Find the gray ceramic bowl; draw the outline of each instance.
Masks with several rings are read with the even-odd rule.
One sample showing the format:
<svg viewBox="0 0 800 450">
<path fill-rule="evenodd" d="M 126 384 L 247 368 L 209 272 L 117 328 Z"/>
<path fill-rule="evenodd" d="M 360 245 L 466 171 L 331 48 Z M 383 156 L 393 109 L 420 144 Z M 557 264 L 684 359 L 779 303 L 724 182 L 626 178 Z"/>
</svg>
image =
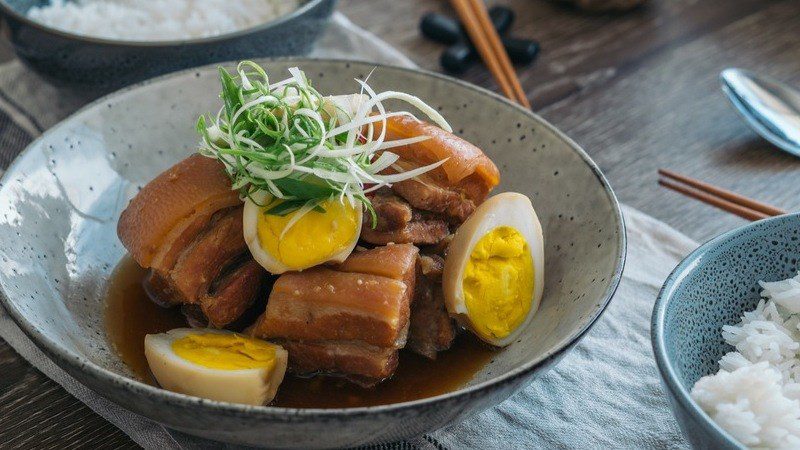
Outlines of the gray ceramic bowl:
<svg viewBox="0 0 800 450">
<path fill-rule="evenodd" d="M 540 310 L 519 341 L 499 353 L 467 385 L 455 392 L 422 400 L 386 406 L 329 410 L 252 407 L 215 402 L 170 392 L 135 381 L 107 343 L 102 323 L 104 290 L 112 270 L 126 252 L 116 237 L 115 224 L 121 211 L 140 186 L 194 150 L 198 138 L 194 128 L 197 115 L 219 107 L 216 67 L 209 67 L 174 74 L 124 90 L 93 103 L 44 134 L 19 157 L 5 175 L 0 190 L 0 283 L 6 308 L 24 331 L 57 363 L 85 385 L 130 410 L 183 432 L 228 442 L 296 448 L 353 446 L 373 442 L 389 442 L 433 430 L 498 404 L 556 363 L 587 331 L 604 310 L 619 281 L 625 253 L 624 227 L 617 202 L 601 172 L 577 145 L 539 117 L 487 91 L 445 76 L 401 68 L 378 67 L 369 80 L 377 90 L 396 89 L 414 93 L 445 114 L 458 134 L 482 147 L 501 169 L 503 180 L 498 191 L 511 190 L 529 194 L 543 224 L 546 247 L 546 286 Z M 285 74 L 288 66 L 302 67 L 321 92 L 346 93 L 358 88 L 352 78 L 366 76 L 375 66 L 356 62 L 299 59 L 263 62 L 270 73 Z"/>
<path fill-rule="evenodd" d="M 222 61 L 272 56 L 302 55 L 308 53 L 323 30 L 336 4 L 336 0 L 303 0 L 299 9 L 276 20 L 247 29 L 218 36 L 174 41 L 124 41 L 89 37 L 59 30 L 28 19 L 26 13 L 32 6 L 48 4 L 51 0 L 0 0 L 0 14 L 3 20 L 3 28 L 19 57 L 36 71 L 57 83 L 81 88 L 98 89 L 105 91 L 172 71 Z"/>
<path fill-rule="evenodd" d="M 674 412 L 684 433 L 696 448 L 711 449 L 745 449 L 711 419 L 691 398 L 689 392 L 700 377 L 718 372 L 718 360 L 733 348 L 722 341 L 721 330 L 722 325 L 738 323 L 742 314 L 755 308 L 759 299 L 758 280 L 774 281 L 794 277 L 800 267 L 800 215 L 792 214 L 760 221 L 726 233 L 701 246 L 680 263 L 666 281 L 655 305 L 652 322 L 652 335 L 655 357 Z"/>
</svg>

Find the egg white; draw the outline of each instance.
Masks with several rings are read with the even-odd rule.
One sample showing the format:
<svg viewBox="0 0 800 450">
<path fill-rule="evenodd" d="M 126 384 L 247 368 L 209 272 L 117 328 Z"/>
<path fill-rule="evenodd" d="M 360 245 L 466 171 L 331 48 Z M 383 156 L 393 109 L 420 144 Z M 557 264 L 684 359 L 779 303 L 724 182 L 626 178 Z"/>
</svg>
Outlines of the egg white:
<svg viewBox="0 0 800 450">
<path fill-rule="evenodd" d="M 352 253 L 358 241 L 363 218 L 362 208 L 356 208 L 357 218 L 357 224 L 356 231 L 351 239 L 342 246 L 341 250 L 325 260 L 318 261 L 303 267 L 289 267 L 261 246 L 258 231 L 258 215 L 263 213 L 261 208 L 252 199 L 246 198 L 243 213 L 243 232 L 246 243 L 255 261 L 272 274 L 281 274 L 288 271 L 300 271 L 318 265 L 328 263 L 341 263 Z M 255 201 L 263 205 L 269 195 L 262 191 L 254 194 Z"/>
<path fill-rule="evenodd" d="M 160 385 L 167 390 L 213 400 L 253 405 L 264 405 L 273 399 L 286 371 L 288 352 L 276 344 L 275 363 L 274 367 L 236 370 L 212 369 L 186 360 L 175 354 L 172 348 L 173 342 L 189 334 L 233 334 L 224 330 L 180 328 L 157 334 L 148 334 L 145 338 L 145 354 L 152 373 Z"/>
<path fill-rule="evenodd" d="M 475 328 L 469 315 L 463 292 L 464 271 L 473 249 L 480 239 L 495 228 L 502 226 L 510 226 L 517 230 L 527 242 L 533 259 L 534 277 L 534 289 L 531 307 L 527 316 L 521 324 L 505 338 L 497 339 L 488 338 L 475 333 L 481 339 L 495 346 L 506 346 L 513 342 L 531 321 L 540 304 L 544 285 L 544 242 L 541 224 L 528 197 L 522 194 L 509 192 L 495 195 L 481 204 L 457 231 L 449 247 L 443 274 L 443 289 L 448 312 L 462 326 L 474 332 Z"/>
</svg>

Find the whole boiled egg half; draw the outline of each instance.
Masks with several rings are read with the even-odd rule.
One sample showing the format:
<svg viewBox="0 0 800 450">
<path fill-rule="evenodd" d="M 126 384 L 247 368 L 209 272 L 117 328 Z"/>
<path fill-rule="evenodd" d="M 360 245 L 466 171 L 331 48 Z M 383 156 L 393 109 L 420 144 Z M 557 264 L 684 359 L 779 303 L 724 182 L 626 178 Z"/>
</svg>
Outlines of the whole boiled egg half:
<svg viewBox="0 0 800 450">
<path fill-rule="evenodd" d="M 544 245 L 541 225 L 528 197 L 518 193 L 501 193 L 490 198 L 479 206 L 457 231 L 449 248 L 443 271 L 443 289 L 448 312 L 464 327 L 476 334 L 481 340 L 496 346 L 505 346 L 511 343 L 530 321 L 539 307 L 544 286 Z"/>
<path fill-rule="evenodd" d="M 243 230 L 245 240 L 254 259 L 270 273 L 279 274 L 289 271 L 298 271 L 325 263 L 339 263 L 344 261 L 353 250 L 358 240 L 362 224 L 362 209 L 359 203 L 352 205 L 348 200 L 340 201 L 337 197 L 319 203 L 320 208 L 307 211 L 298 210 L 284 215 L 269 214 L 267 211 L 280 204 L 280 200 L 270 200 L 268 193 L 260 192 L 251 199 L 246 199 L 243 214 Z"/>
<path fill-rule="evenodd" d="M 152 373 L 163 389 L 213 400 L 254 405 L 264 405 L 272 401 L 285 374 L 288 354 L 282 347 L 262 340 L 223 330 L 180 328 L 157 334 L 148 334 L 145 338 L 145 355 Z"/>
</svg>

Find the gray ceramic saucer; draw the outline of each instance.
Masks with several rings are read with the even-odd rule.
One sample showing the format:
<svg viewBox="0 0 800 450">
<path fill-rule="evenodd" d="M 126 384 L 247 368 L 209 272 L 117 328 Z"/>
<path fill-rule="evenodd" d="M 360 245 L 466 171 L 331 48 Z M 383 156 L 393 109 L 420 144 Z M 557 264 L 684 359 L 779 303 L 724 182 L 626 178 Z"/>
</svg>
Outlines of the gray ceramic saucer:
<svg viewBox="0 0 800 450">
<path fill-rule="evenodd" d="M 165 76 L 124 90 L 93 103 L 44 134 L 22 154 L 4 176 L 0 190 L 0 285 L 3 303 L 19 326 L 60 366 L 91 389 L 130 410 L 185 433 L 234 443 L 293 448 L 354 446 L 367 443 L 392 441 L 433 430 L 498 404 L 556 363 L 587 331 L 603 311 L 619 282 L 625 254 L 624 226 L 615 196 L 597 167 L 576 144 L 539 117 L 483 89 L 436 74 L 391 67 L 378 67 L 369 79 L 375 89 L 411 91 L 441 111 L 457 133 L 481 147 L 499 165 L 503 180 L 498 191 L 518 191 L 529 195 L 543 224 L 546 247 L 546 286 L 540 310 L 518 341 L 499 353 L 462 390 L 414 402 L 375 407 L 325 410 L 252 407 L 215 402 L 170 392 L 137 382 L 108 345 L 103 328 L 104 290 L 112 270 L 125 253 L 114 232 L 118 215 L 140 186 L 194 150 L 197 140 L 194 125 L 199 114 L 217 109 L 219 103 L 216 67 L 208 67 Z M 357 62 L 294 59 L 263 62 L 275 77 L 295 65 L 305 70 L 321 92 L 333 94 L 355 92 L 354 77 L 365 77 L 375 66 Z"/>
</svg>

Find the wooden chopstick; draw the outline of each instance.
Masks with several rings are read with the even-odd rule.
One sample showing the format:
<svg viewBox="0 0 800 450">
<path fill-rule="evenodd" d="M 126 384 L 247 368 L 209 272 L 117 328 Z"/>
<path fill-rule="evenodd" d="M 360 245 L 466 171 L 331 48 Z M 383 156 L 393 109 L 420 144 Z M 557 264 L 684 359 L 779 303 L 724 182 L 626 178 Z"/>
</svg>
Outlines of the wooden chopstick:
<svg viewBox="0 0 800 450">
<path fill-rule="evenodd" d="M 713 195 L 665 180 L 659 180 L 659 184 L 663 186 L 723 210 L 734 214 L 740 217 L 753 221 L 760 220 L 771 216 L 765 214 L 720 198 Z"/>
<path fill-rule="evenodd" d="M 527 108 L 530 108 L 530 104 L 524 92 L 506 51 L 492 23 L 485 5 L 481 0 L 450 0 L 470 38 L 498 84 L 505 96 L 512 100 L 516 101 Z"/>
<path fill-rule="evenodd" d="M 510 83 L 516 98 L 519 103 L 527 108 L 530 108 L 530 104 L 520 82 L 513 65 L 499 35 L 493 25 L 487 8 L 483 0 L 469 0 L 474 12 L 478 19 L 482 29 L 487 37 L 493 52 L 498 58 L 504 73 Z"/>
<path fill-rule="evenodd" d="M 667 179 L 660 179 L 658 184 L 673 190 L 749 220 L 758 220 L 773 216 L 784 215 L 786 211 L 741 195 L 689 177 L 667 170 L 661 169 L 657 172 Z M 675 180 L 677 183 L 669 180 Z"/>
<path fill-rule="evenodd" d="M 676 173 L 665 169 L 661 169 L 657 172 L 662 176 L 675 180 L 699 190 L 715 195 L 721 198 L 765 214 L 769 216 L 773 216 L 786 214 L 785 210 L 754 200 L 731 191 Z"/>
</svg>

